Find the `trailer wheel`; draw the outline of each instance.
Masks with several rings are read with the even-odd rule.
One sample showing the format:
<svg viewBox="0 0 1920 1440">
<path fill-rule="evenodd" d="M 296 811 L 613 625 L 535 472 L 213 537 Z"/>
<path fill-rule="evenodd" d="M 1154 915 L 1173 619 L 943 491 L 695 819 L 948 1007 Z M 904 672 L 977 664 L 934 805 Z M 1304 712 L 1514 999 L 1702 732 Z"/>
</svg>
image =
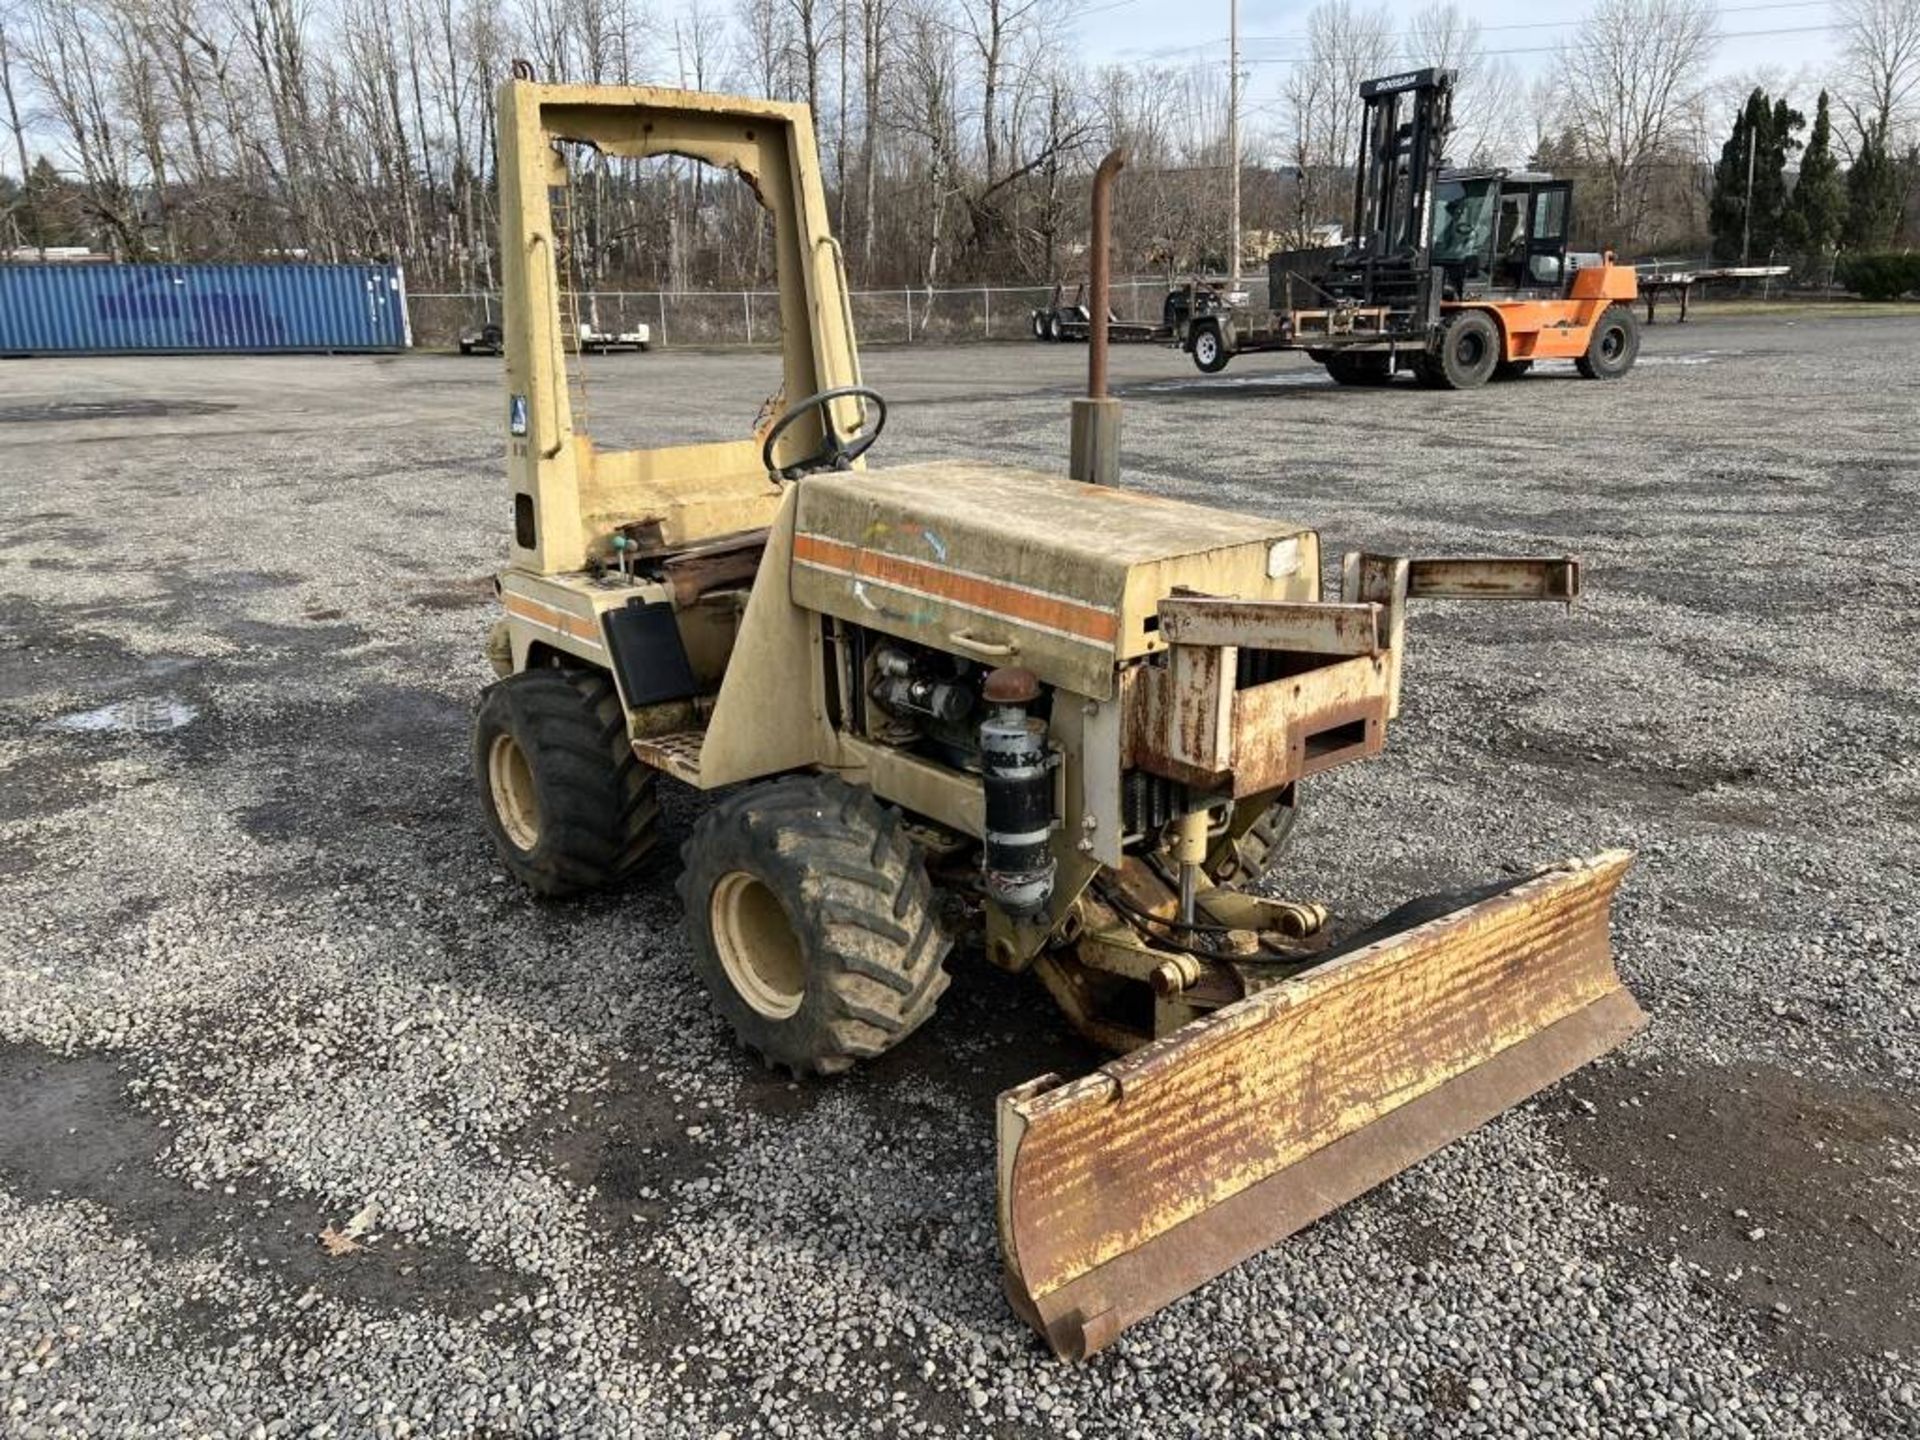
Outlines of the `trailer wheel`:
<svg viewBox="0 0 1920 1440">
<path fill-rule="evenodd" d="M 747 787 L 719 803 L 699 821 L 683 852 L 685 869 L 679 883 L 696 971 L 741 1042 L 773 1066 L 798 1074 L 834 1074 L 896 1045 L 928 1018 L 949 981 L 942 964 L 950 943 L 938 920 L 934 892 L 897 813 L 881 806 L 868 791 L 825 776 L 792 776 Z"/>
<path fill-rule="evenodd" d="M 1533 360 L 1503 361 L 1496 365 L 1491 379 L 1496 382 L 1506 382 L 1523 378 L 1533 367 Z"/>
<path fill-rule="evenodd" d="M 1639 322 L 1631 307 L 1614 303 L 1604 311 L 1596 324 L 1586 353 L 1575 361 L 1579 374 L 1588 379 L 1614 380 L 1623 377 L 1634 365 L 1640 344 Z"/>
<path fill-rule="evenodd" d="M 1347 386 L 1381 386 L 1391 382 L 1394 372 L 1391 356 L 1377 353 L 1343 354 L 1333 352 L 1327 354 L 1324 365 L 1329 375 L 1336 384 Z"/>
<path fill-rule="evenodd" d="M 1202 373 L 1215 374 L 1225 369 L 1231 357 L 1218 326 L 1213 324 L 1207 324 L 1196 330 L 1192 342 L 1192 353 L 1195 364 Z"/>
<path fill-rule="evenodd" d="M 1502 347 L 1499 327 L 1490 315 L 1479 309 L 1455 310 L 1443 318 L 1431 348 L 1420 370 L 1422 380 L 1435 388 L 1458 390 L 1477 387 L 1487 381 L 1502 358 Z"/>
<path fill-rule="evenodd" d="M 622 709 L 610 675 L 597 669 L 542 668 L 519 672 L 485 690 L 474 730 L 474 763 L 487 827 L 499 854 L 513 876 L 535 894 L 555 899 L 601 888 L 625 878 L 652 845 L 658 812 L 651 774 L 633 754 Z"/>
</svg>

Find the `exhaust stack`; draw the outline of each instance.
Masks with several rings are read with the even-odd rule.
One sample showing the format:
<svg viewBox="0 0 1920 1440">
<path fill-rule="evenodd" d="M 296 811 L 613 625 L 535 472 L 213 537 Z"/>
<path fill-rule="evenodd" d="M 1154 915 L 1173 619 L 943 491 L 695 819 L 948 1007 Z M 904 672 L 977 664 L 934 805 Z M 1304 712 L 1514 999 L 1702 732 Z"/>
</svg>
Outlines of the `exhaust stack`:
<svg viewBox="0 0 1920 1440">
<path fill-rule="evenodd" d="M 1116 147 L 1104 157 L 1094 176 L 1091 205 L 1089 295 L 1089 368 L 1087 397 L 1071 402 L 1070 475 L 1086 483 L 1110 486 L 1119 483 L 1120 403 L 1107 395 L 1110 290 L 1110 241 L 1113 182 L 1127 161 L 1125 150 Z"/>
</svg>

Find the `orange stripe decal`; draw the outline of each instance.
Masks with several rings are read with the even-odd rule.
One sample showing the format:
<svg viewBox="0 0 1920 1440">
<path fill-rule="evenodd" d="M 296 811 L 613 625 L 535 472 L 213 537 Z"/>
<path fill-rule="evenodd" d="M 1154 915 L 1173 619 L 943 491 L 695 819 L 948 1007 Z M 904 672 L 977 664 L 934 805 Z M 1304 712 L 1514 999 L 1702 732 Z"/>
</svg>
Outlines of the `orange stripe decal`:
<svg viewBox="0 0 1920 1440">
<path fill-rule="evenodd" d="M 504 606 L 510 615 L 602 649 L 599 629 L 592 621 L 526 597 L 509 593 L 503 597 Z"/>
<path fill-rule="evenodd" d="M 822 536 L 801 532 L 794 536 L 793 551 L 796 560 L 852 578 L 915 592 L 1014 621 L 1020 621 L 1098 643 L 1112 644 L 1118 634 L 1118 619 L 1114 612 L 1035 589 L 1011 585 L 928 562 L 854 546 Z"/>
</svg>

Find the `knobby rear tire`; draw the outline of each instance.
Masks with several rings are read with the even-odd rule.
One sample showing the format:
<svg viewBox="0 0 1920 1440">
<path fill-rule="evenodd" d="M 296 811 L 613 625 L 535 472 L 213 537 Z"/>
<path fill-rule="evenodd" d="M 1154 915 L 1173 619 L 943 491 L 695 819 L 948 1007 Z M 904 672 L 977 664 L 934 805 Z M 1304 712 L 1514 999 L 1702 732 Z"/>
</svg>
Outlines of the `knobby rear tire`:
<svg viewBox="0 0 1920 1440">
<path fill-rule="evenodd" d="M 474 729 L 474 765 L 487 829 L 507 869 L 531 891 L 546 898 L 561 898 L 617 884 L 632 872 L 654 843 L 658 817 L 652 775 L 633 754 L 625 718 L 611 676 L 599 669 L 546 667 L 515 673 L 484 691 Z M 508 805 L 495 775 L 515 776 L 523 804 Z"/>
<path fill-rule="evenodd" d="M 790 776 L 749 786 L 721 800 L 699 821 L 683 851 L 685 868 L 679 883 L 696 971 L 741 1042 L 770 1065 L 797 1075 L 832 1075 L 896 1046 L 929 1018 L 949 981 L 942 964 L 951 942 L 939 921 L 935 893 L 898 813 L 879 804 L 871 793 L 828 776 Z M 741 972 L 765 957 L 742 953 L 741 934 L 771 935 L 783 917 L 787 933 L 759 950 L 780 949 L 790 938 L 798 954 L 765 976 Z M 751 893 L 759 913 L 750 925 L 739 922 L 742 892 Z"/>
</svg>

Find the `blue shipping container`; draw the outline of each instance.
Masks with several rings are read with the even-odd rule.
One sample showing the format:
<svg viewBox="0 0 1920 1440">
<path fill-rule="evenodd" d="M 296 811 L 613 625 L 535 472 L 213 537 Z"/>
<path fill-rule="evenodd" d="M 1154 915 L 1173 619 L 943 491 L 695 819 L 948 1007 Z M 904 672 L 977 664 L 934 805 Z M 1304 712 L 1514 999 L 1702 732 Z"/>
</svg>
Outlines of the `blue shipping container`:
<svg viewBox="0 0 1920 1440">
<path fill-rule="evenodd" d="M 410 341 L 403 275 L 397 265 L 229 264 L 137 265 L 76 263 L 0 263 L 0 355 L 316 351 L 388 351 L 405 349 Z"/>
</svg>

